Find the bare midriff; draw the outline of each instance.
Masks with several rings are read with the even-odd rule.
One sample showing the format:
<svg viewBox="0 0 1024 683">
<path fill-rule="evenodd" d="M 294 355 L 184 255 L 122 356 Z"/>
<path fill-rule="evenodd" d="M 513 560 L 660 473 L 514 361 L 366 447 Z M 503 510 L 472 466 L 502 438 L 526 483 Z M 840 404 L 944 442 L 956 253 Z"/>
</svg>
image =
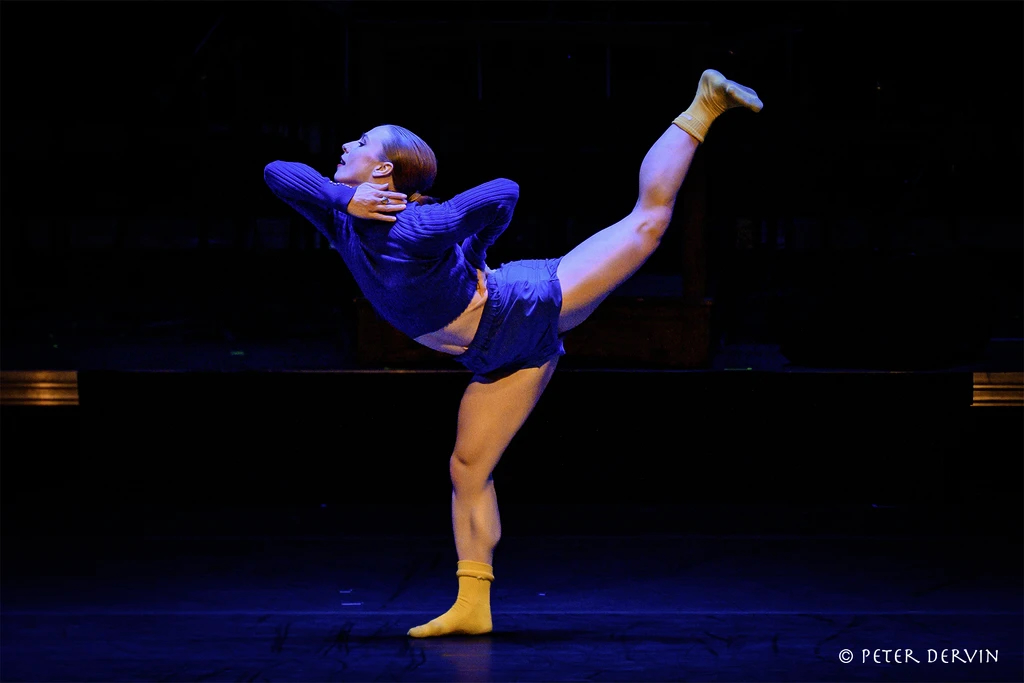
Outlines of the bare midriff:
<svg viewBox="0 0 1024 683">
<path fill-rule="evenodd" d="M 477 288 L 472 299 L 465 310 L 452 322 L 440 330 L 419 336 L 415 341 L 432 349 L 452 355 L 459 355 L 465 352 L 471 343 L 477 331 L 488 296 L 485 276 L 483 271 L 477 270 L 478 278 Z"/>
</svg>

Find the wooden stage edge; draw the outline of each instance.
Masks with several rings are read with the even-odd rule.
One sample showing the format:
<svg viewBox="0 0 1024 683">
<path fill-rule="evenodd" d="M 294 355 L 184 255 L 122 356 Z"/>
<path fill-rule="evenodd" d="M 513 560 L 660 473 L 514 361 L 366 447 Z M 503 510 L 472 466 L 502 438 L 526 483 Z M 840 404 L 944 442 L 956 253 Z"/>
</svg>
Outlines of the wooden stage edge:
<svg viewBox="0 0 1024 683">
<path fill-rule="evenodd" d="M 0 371 L 0 406 L 79 406 L 78 370 L 20 370 L 16 371 Z M 1024 372 L 972 372 L 973 386 L 972 407 L 1024 407 Z M 457 369 L 345 369 L 341 370 L 295 370 L 261 371 L 266 374 L 461 374 L 469 375 L 468 371 Z M 941 374 L 941 371 L 886 371 L 829 369 L 825 370 L 794 369 L 775 371 L 771 374 L 852 374 Z M 677 369 L 656 370 L 648 369 L 565 369 L 558 372 L 573 373 L 669 373 L 673 374 L 720 373 L 728 371 Z M 142 370 L 138 371 L 116 371 L 143 374 L 186 373 L 191 371 L 175 370 Z M 241 370 L 232 372 L 252 374 L 253 370 Z"/>
</svg>

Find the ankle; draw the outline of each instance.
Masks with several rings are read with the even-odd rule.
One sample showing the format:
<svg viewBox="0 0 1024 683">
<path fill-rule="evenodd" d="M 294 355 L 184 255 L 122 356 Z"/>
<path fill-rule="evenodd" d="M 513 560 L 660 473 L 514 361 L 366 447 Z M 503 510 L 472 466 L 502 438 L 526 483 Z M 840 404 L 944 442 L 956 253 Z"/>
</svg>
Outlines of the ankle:
<svg viewBox="0 0 1024 683">
<path fill-rule="evenodd" d="M 494 580 L 493 569 L 490 563 L 468 560 L 459 560 L 457 564 L 458 568 L 456 575 L 459 577 L 467 577 L 484 580 L 491 582 Z"/>
</svg>

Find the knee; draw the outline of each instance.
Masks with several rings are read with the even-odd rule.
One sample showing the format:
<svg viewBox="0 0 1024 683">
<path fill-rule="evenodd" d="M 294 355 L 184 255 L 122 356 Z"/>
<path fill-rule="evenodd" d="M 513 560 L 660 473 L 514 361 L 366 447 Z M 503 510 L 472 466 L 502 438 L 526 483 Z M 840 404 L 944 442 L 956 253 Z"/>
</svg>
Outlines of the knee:
<svg viewBox="0 0 1024 683">
<path fill-rule="evenodd" d="M 638 205 L 634 210 L 632 215 L 634 222 L 636 237 L 652 248 L 659 245 L 671 222 L 672 214 L 672 209 L 668 207 L 642 207 Z"/>
<path fill-rule="evenodd" d="M 480 466 L 475 464 L 480 458 L 471 458 L 457 451 L 450 457 L 450 476 L 453 487 L 456 491 L 465 491 L 482 490 L 487 482 L 490 472 L 484 471 Z"/>
</svg>

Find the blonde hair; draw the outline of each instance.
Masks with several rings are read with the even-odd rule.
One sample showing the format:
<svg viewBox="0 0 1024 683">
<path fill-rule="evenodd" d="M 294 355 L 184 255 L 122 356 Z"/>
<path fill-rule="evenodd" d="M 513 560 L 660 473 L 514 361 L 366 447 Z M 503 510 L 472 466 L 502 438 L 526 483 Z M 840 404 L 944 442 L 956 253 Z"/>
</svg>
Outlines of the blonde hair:
<svg viewBox="0 0 1024 683">
<path fill-rule="evenodd" d="M 394 166 L 391 176 L 396 190 L 409 196 L 410 200 L 424 204 L 432 204 L 435 200 L 423 194 L 434 185 L 434 179 L 437 175 L 437 159 L 430 147 L 420 136 L 407 128 L 388 124 L 380 127 L 387 129 L 388 134 L 381 139 L 381 145 L 387 158 Z"/>
<path fill-rule="evenodd" d="M 382 148 L 387 158 L 393 165 L 392 178 L 397 191 L 407 194 L 411 200 L 421 203 L 432 203 L 436 200 L 423 194 L 432 187 L 437 171 L 437 162 L 434 153 L 427 143 L 407 129 L 400 126 L 388 124 L 380 127 L 387 130 L 388 134 L 382 138 Z"/>
</svg>

